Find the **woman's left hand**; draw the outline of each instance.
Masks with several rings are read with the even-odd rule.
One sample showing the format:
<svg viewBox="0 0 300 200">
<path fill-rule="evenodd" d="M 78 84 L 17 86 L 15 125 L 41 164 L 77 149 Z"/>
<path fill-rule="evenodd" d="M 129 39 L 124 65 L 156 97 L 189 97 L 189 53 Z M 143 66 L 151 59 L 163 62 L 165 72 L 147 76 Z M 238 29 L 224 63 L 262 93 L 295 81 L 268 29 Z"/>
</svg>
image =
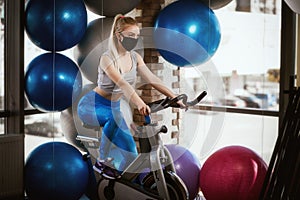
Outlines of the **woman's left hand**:
<svg viewBox="0 0 300 200">
<path fill-rule="evenodd" d="M 177 103 L 180 107 L 181 109 L 185 109 L 186 112 L 188 110 L 188 106 L 183 103 L 182 100 L 178 101 Z"/>
</svg>

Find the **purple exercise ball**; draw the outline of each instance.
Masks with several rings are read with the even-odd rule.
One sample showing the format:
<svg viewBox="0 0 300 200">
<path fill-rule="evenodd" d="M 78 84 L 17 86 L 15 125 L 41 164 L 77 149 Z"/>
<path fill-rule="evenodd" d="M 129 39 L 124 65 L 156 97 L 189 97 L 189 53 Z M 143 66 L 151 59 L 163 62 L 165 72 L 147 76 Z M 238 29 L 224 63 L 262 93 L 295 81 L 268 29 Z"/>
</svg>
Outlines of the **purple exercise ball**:
<svg viewBox="0 0 300 200">
<path fill-rule="evenodd" d="M 189 150 L 179 145 L 171 144 L 167 144 L 169 145 L 165 145 L 166 147 L 170 152 L 173 159 L 176 171 L 176 174 L 182 179 L 186 186 L 188 190 L 190 199 L 194 199 L 197 195 L 199 192 L 200 186 L 199 179 L 201 166 L 200 162 L 197 158 L 196 155 Z"/>
</svg>

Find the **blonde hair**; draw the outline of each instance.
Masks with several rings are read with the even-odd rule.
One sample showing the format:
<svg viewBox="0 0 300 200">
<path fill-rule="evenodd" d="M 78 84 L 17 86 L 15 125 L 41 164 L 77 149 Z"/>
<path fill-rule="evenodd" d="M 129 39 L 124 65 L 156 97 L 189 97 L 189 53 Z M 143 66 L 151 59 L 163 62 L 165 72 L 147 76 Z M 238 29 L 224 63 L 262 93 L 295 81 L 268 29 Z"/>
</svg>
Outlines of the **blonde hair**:
<svg viewBox="0 0 300 200">
<path fill-rule="evenodd" d="M 115 16 L 108 41 L 108 50 L 110 53 L 113 59 L 113 61 L 117 70 L 119 71 L 120 67 L 118 60 L 119 56 L 117 49 L 118 40 L 116 36 L 115 35 L 116 33 L 120 33 L 129 26 L 136 25 L 138 25 L 136 20 L 134 18 L 122 15 L 123 14 L 119 14 Z"/>
</svg>

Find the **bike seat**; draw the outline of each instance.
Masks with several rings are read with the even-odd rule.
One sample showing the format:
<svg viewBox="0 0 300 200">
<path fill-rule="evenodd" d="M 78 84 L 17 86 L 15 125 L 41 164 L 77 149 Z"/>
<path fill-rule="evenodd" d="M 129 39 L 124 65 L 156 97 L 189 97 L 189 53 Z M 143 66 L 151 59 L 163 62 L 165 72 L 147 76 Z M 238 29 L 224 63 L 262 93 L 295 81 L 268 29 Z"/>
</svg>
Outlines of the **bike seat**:
<svg viewBox="0 0 300 200">
<path fill-rule="evenodd" d="M 101 131 L 102 130 L 102 126 L 98 125 L 92 125 L 84 123 L 82 125 L 83 127 L 88 129 L 92 129 L 96 131 Z"/>
<path fill-rule="evenodd" d="M 102 127 L 98 125 L 99 126 L 87 124 L 83 123 L 82 126 L 84 128 L 93 130 L 91 131 L 93 132 L 88 134 L 83 131 L 77 134 L 76 140 L 78 140 L 82 142 L 86 148 L 98 149 L 99 145 L 99 140 L 101 139 L 102 131 Z"/>
</svg>

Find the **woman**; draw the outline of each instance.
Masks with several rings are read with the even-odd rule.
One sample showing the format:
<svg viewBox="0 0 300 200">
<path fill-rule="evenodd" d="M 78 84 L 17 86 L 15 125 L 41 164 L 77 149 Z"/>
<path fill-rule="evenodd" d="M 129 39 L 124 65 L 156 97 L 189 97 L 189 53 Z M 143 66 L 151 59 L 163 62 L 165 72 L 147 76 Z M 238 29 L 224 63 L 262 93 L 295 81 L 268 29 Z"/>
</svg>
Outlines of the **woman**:
<svg viewBox="0 0 300 200">
<path fill-rule="evenodd" d="M 165 87 L 161 80 L 157 77 L 148 69 L 140 55 L 133 50 L 137 43 L 140 33 L 137 22 L 133 18 L 121 15 L 117 15 L 114 19 L 108 45 L 108 50 L 101 56 L 98 71 L 98 85 L 95 89 L 84 96 L 80 101 L 78 105 L 78 112 L 79 116 L 83 122 L 90 121 L 82 113 L 86 112 L 86 105 L 91 103 L 91 101 L 95 101 L 95 109 L 97 116 L 97 122 L 103 127 L 102 132 L 102 136 L 100 144 L 100 157 L 93 168 L 98 172 L 109 178 L 115 178 L 119 176 L 118 171 L 124 170 L 137 155 L 136 144 L 126 123 L 120 110 L 120 99 L 123 95 L 133 104 L 136 106 L 141 115 L 149 115 L 151 111 L 149 107 L 138 95 L 135 90 L 136 75 L 138 71 L 142 78 L 160 92 L 165 95 L 172 98 L 176 96 L 172 91 Z M 109 156 L 112 146 L 117 146 L 123 158 L 121 163 L 117 170 L 111 170 L 113 164 Z M 183 107 L 185 106 L 181 103 Z"/>
</svg>

